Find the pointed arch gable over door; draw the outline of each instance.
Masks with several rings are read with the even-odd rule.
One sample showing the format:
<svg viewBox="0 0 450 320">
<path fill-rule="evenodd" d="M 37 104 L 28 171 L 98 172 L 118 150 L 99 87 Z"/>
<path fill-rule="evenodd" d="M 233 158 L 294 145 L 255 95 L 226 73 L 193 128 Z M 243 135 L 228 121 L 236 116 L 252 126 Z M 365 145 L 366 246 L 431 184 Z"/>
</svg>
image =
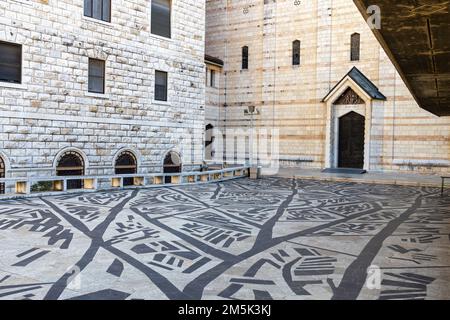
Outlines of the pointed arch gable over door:
<svg viewBox="0 0 450 320">
<path fill-rule="evenodd" d="M 327 115 L 326 120 L 325 145 L 324 156 L 324 168 L 338 168 L 340 167 L 370 170 L 371 146 L 372 116 L 372 108 L 375 100 L 379 100 L 383 101 L 387 99 L 370 80 L 360 71 L 355 66 L 332 88 L 322 101 L 326 104 Z"/>
</svg>

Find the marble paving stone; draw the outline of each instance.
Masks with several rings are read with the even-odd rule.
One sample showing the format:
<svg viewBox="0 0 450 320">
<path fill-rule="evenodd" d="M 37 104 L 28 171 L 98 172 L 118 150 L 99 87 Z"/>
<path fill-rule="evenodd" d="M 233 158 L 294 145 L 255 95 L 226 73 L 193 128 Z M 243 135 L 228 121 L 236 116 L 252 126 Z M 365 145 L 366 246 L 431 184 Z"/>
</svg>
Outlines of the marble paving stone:
<svg viewBox="0 0 450 320">
<path fill-rule="evenodd" d="M 0 202 L 0 299 L 215 299 L 267 300 L 272 299 L 312 300 L 327 299 L 450 299 L 450 198 L 439 196 L 439 190 L 434 188 L 331 182 L 271 177 L 260 180 L 240 180 L 204 185 L 66 195 Z"/>
</svg>

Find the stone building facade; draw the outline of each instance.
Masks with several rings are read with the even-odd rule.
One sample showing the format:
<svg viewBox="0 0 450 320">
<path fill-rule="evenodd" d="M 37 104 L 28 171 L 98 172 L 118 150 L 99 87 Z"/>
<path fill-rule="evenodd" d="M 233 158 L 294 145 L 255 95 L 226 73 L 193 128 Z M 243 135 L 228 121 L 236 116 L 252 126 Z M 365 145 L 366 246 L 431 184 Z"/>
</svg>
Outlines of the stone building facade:
<svg viewBox="0 0 450 320">
<path fill-rule="evenodd" d="M 220 88 L 220 124 L 228 130 L 250 127 L 250 118 L 244 115 L 249 106 L 255 106 L 258 111 L 255 118 L 257 128 L 279 129 L 280 165 L 305 168 L 356 167 L 373 171 L 406 171 L 430 173 L 450 173 L 450 117 L 436 117 L 419 107 L 352 0 L 317 0 L 313 1 L 295 0 L 206 0 L 206 53 L 224 61 L 223 73 Z"/>
<path fill-rule="evenodd" d="M 203 160 L 205 81 L 204 46 L 205 40 L 205 3 L 201 1 L 178 0 L 174 1 L 151 0 L 112 0 L 110 8 L 93 0 L 1 0 L 0 5 L 0 44 L 6 53 L 15 45 L 21 52 L 21 81 L 0 81 L 0 160 L 5 177 L 50 176 L 57 174 L 58 164 L 66 154 L 74 157 L 65 159 L 73 171 L 81 170 L 84 175 L 105 175 L 134 168 L 138 173 L 161 172 L 164 160 L 170 152 L 181 157 L 184 170 L 190 170 Z M 170 24 L 163 37 L 152 31 L 152 18 L 160 22 L 162 15 L 155 10 L 166 10 L 166 17 L 170 17 Z M 155 98 L 165 89 L 155 79 L 157 72 L 166 76 L 166 102 Z M 91 59 L 104 67 L 104 80 L 90 70 Z M 103 82 L 104 92 L 93 93 L 90 87 L 91 75 L 94 89 L 96 75 L 98 87 Z M 103 5 L 102 11 L 96 12 L 91 6 Z M 170 7 L 169 11 L 163 6 L 168 3 Z"/>
</svg>

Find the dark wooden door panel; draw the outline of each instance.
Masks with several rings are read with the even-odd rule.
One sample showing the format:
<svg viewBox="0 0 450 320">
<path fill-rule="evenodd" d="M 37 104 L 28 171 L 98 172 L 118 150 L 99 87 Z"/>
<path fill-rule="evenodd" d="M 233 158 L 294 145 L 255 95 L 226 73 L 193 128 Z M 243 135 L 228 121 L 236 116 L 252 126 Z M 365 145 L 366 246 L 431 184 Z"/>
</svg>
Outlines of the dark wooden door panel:
<svg viewBox="0 0 450 320">
<path fill-rule="evenodd" d="M 338 164 L 340 168 L 348 168 L 363 169 L 364 165 L 364 146 L 365 124 L 365 118 L 355 112 L 350 112 L 339 119 L 339 162 Z"/>
</svg>

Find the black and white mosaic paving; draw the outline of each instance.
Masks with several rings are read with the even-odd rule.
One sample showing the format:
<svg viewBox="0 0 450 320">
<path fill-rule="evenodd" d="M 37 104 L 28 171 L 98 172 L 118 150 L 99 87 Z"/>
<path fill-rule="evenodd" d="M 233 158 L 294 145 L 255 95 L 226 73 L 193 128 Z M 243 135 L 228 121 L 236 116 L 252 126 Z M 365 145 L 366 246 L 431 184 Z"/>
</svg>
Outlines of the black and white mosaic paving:
<svg viewBox="0 0 450 320">
<path fill-rule="evenodd" d="M 244 179 L 214 184 L 69 195 L 0 202 L 0 299 L 343 299 L 450 299 L 450 197 L 440 197 L 438 189 L 308 181 L 280 178 L 267 178 L 257 181 Z M 377 266 L 381 272 L 380 286 L 372 287 L 366 285 L 370 266 Z"/>
</svg>

